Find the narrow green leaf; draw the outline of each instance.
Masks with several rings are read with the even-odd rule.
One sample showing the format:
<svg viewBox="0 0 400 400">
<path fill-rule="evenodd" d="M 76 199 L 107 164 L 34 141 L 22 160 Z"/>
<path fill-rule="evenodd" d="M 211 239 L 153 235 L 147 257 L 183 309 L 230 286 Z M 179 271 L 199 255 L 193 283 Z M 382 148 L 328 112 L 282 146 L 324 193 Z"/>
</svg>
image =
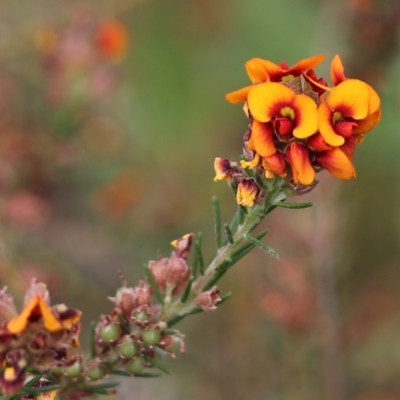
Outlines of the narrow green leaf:
<svg viewBox="0 0 400 400">
<path fill-rule="evenodd" d="M 128 334 L 132 333 L 130 331 L 130 328 L 126 322 L 122 314 L 123 313 L 117 313 L 118 319 L 121 326 L 124 332 L 124 333 Z"/>
<path fill-rule="evenodd" d="M 256 238 L 255 238 L 248 234 L 246 237 L 249 241 L 253 243 L 272 256 L 277 259 L 279 259 L 279 254 L 273 249 L 262 242 Z"/>
<path fill-rule="evenodd" d="M 227 258 L 221 262 L 215 269 L 216 272 L 224 271 L 228 269 L 231 265 L 232 267 L 232 260 L 231 258 Z"/>
<path fill-rule="evenodd" d="M 169 328 L 181 321 L 186 315 L 179 315 L 179 314 L 175 316 L 168 321 L 167 320 L 167 324 L 168 328 Z"/>
<path fill-rule="evenodd" d="M 254 248 L 256 244 L 251 242 L 249 242 L 237 250 L 231 255 L 232 263 L 233 264 L 234 264 L 246 255 Z M 256 236 L 257 239 L 261 239 L 268 233 L 267 229 L 262 232 Z"/>
<path fill-rule="evenodd" d="M 275 204 L 277 205 L 277 206 L 285 208 L 294 209 L 298 209 L 309 208 L 315 205 L 311 202 L 301 203 L 290 203 L 282 201 L 279 202 Z"/>
<path fill-rule="evenodd" d="M 85 390 L 96 391 L 100 389 L 111 389 L 120 385 L 119 384 L 118 382 L 106 382 L 104 383 L 97 384 L 93 385 L 90 385 L 85 387 Z"/>
<path fill-rule="evenodd" d="M 239 205 L 238 209 L 239 215 L 239 225 L 242 225 L 244 221 L 245 217 L 245 216 L 247 213 L 247 209 L 243 206 Z"/>
<path fill-rule="evenodd" d="M 144 264 L 144 267 L 143 267 L 149 283 L 153 290 L 153 292 L 158 301 L 162 304 L 164 304 L 164 296 L 159 292 L 158 287 L 156 283 L 149 267 L 148 264 Z"/>
<path fill-rule="evenodd" d="M 234 244 L 234 240 L 232 232 L 228 224 L 224 224 L 224 228 L 227 239 L 230 244 Z"/>
<path fill-rule="evenodd" d="M 39 375 L 38 375 L 33 378 L 24 385 L 24 387 L 31 387 L 35 384 L 42 378 L 42 374 L 41 374 Z"/>
<path fill-rule="evenodd" d="M 193 276 L 196 278 L 199 272 L 202 276 L 204 273 L 204 261 L 202 253 L 202 234 L 200 231 L 196 236 L 194 253 L 193 268 Z"/>
<path fill-rule="evenodd" d="M 179 331 L 175 329 L 165 328 L 167 329 L 163 329 L 162 332 L 163 334 L 170 335 L 178 333 Z"/>
<path fill-rule="evenodd" d="M 220 305 L 226 301 L 231 297 L 232 293 L 233 292 L 227 292 L 229 293 L 225 294 L 217 304 L 218 306 Z"/>
<path fill-rule="evenodd" d="M 217 249 L 221 248 L 222 244 L 221 233 L 221 222 L 220 205 L 217 197 L 213 196 L 212 200 L 213 206 L 214 226 L 214 232 L 216 243 Z"/>
<path fill-rule="evenodd" d="M 113 372 L 111 373 L 115 375 L 129 377 L 133 375 L 127 372 L 128 371 L 120 370 L 111 371 Z"/>
<path fill-rule="evenodd" d="M 193 274 L 189 279 L 183 292 L 180 301 L 182 302 L 180 303 L 185 303 L 187 300 L 189 296 L 191 289 L 194 278 Z"/>
<path fill-rule="evenodd" d="M 170 375 L 172 375 L 172 373 L 164 366 L 154 359 L 146 355 L 143 355 L 143 358 L 153 366 Z"/>
<path fill-rule="evenodd" d="M 234 234 L 236 231 L 238 227 L 239 223 L 239 209 L 234 215 L 229 225 L 229 227 L 230 231 Z"/>
<path fill-rule="evenodd" d="M 95 336 L 96 334 L 96 322 L 94 321 L 93 320 L 90 324 L 90 328 L 89 333 L 90 337 L 89 338 L 89 351 L 90 359 L 94 359 L 96 356 Z"/>
<path fill-rule="evenodd" d="M 135 379 L 136 377 L 151 378 L 159 377 L 162 375 L 159 373 L 152 373 L 148 372 L 144 372 L 140 374 L 135 374 Z"/>
</svg>

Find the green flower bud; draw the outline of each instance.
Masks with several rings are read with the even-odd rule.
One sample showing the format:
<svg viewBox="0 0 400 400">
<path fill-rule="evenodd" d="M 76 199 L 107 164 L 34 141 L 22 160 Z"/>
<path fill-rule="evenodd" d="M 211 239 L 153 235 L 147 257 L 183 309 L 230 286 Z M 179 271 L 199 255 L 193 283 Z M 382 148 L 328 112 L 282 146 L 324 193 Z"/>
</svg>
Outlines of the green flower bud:
<svg viewBox="0 0 400 400">
<path fill-rule="evenodd" d="M 109 364 L 113 365 L 119 361 L 120 357 L 119 353 L 114 350 L 110 350 L 107 355 L 106 358 L 106 362 Z"/>
<path fill-rule="evenodd" d="M 161 334 L 160 329 L 154 328 L 150 328 L 142 332 L 142 338 L 143 342 L 149 345 L 154 345 L 158 344 L 161 338 Z"/>
<path fill-rule="evenodd" d="M 118 349 L 122 357 L 126 358 L 130 358 L 137 354 L 138 350 L 138 346 L 130 336 L 125 336 L 124 340 L 122 342 L 118 347 Z"/>
<path fill-rule="evenodd" d="M 131 373 L 135 375 L 139 374 L 143 371 L 145 367 L 144 365 L 144 361 L 142 357 L 135 357 L 134 359 L 129 362 L 126 366 L 126 369 Z"/>
<path fill-rule="evenodd" d="M 114 323 L 112 323 L 101 328 L 100 333 L 100 338 L 105 342 L 112 342 L 118 339 L 120 335 L 120 329 L 118 325 Z"/>
<path fill-rule="evenodd" d="M 66 367 L 64 367 L 64 373 L 65 373 L 71 377 L 75 377 L 79 376 L 82 372 L 82 367 L 80 362 L 78 361 L 75 362 L 75 363 L 70 366 Z"/>
<path fill-rule="evenodd" d="M 139 322 L 147 322 L 150 317 L 150 316 L 148 312 L 144 310 L 143 310 L 136 312 L 134 315 L 134 319 Z"/>
<path fill-rule="evenodd" d="M 91 368 L 87 371 L 87 376 L 92 380 L 99 380 L 104 377 L 106 371 L 104 370 L 106 369 L 99 365 Z"/>
</svg>

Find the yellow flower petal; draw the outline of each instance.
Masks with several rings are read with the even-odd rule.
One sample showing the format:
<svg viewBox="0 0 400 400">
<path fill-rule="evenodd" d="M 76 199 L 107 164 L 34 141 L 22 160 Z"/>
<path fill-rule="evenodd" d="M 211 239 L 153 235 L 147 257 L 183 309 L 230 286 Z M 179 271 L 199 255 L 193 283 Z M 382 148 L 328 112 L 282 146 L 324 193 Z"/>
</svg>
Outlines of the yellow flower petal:
<svg viewBox="0 0 400 400">
<path fill-rule="evenodd" d="M 318 124 L 319 130 L 323 138 L 327 144 L 334 146 L 339 146 L 344 144 L 345 139 L 341 136 L 337 134 L 334 129 L 333 122 L 333 113 L 329 106 L 327 102 L 324 102 L 319 105 L 318 110 Z"/>
<path fill-rule="evenodd" d="M 380 120 L 381 116 L 381 111 L 379 108 L 377 111 L 372 114 L 369 115 L 365 118 L 363 120 L 357 121 L 357 127 L 353 130 L 353 134 L 356 135 L 360 134 L 364 134 L 371 130 Z"/>
<path fill-rule="evenodd" d="M 371 94 L 371 87 L 364 82 L 356 79 L 347 79 L 341 83 L 331 91 L 326 101 L 332 111 L 340 111 L 343 115 L 343 117 L 350 117 L 356 120 L 364 119 L 369 114 L 369 105 Z"/>
<path fill-rule="evenodd" d="M 280 111 L 283 107 L 292 105 L 294 99 L 296 95 L 290 88 L 283 84 L 272 82 L 268 82 L 254 86 L 248 95 L 248 106 L 252 116 L 257 120 L 261 122 L 269 122 L 274 116 L 278 115 Z"/>
<path fill-rule="evenodd" d="M 245 179 L 239 182 L 236 196 L 237 203 L 244 206 L 248 207 L 254 205 L 255 200 L 259 190 L 259 188 L 254 179 Z"/>
<path fill-rule="evenodd" d="M 317 106 L 312 98 L 304 94 L 299 95 L 295 96 L 294 101 L 296 128 L 293 131 L 293 135 L 297 138 L 302 139 L 306 138 L 312 135 L 317 132 L 318 126 L 318 119 Z"/>
</svg>

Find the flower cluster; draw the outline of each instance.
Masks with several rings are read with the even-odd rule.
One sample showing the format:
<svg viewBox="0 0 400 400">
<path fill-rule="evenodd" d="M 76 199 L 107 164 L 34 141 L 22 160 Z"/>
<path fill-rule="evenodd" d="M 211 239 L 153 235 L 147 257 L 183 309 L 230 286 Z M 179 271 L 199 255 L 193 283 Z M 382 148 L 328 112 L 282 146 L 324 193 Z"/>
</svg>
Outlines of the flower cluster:
<svg viewBox="0 0 400 400">
<path fill-rule="evenodd" d="M 81 312 L 61 304 L 51 307 L 49 305 L 49 295 L 45 285 L 34 280 L 25 296 L 25 304 L 22 312 L 18 314 L 12 297 L 6 293 L 5 288 L 0 293 L 0 388 L 5 393 L 14 393 L 22 387 L 28 375 L 34 373 L 44 373 L 56 367 L 67 367 L 74 362 L 74 356 L 69 355 L 69 349 L 79 345 L 80 322 Z"/>
<path fill-rule="evenodd" d="M 247 62 L 245 66 L 252 85 L 230 93 L 225 98 L 232 103 L 245 102 L 244 110 L 250 122 L 248 131 L 244 136 L 244 147 L 243 158 L 240 165 L 223 158 L 217 158 L 214 165 L 216 172 L 215 180 L 234 180 L 237 184 L 237 200 L 240 205 L 251 206 L 263 197 L 262 185 L 248 171 L 253 170 L 257 176 L 267 180 L 279 176 L 289 183 L 297 194 L 311 190 L 317 183 L 314 175 L 325 168 L 337 179 L 349 179 L 355 177 L 356 173 L 352 161 L 356 146 L 363 141 L 363 135 L 373 128 L 380 120 L 380 98 L 373 88 L 361 80 L 345 78 L 343 65 L 338 55 L 334 57 L 331 64 L 331 79 L 334 86 L 329 88 L 324 78 L 318 78 L 313 69 L 324 59 L 323 54 L 300 61 L 291 67 L 283 62 L 279 65 L 259 58 L 254 58 Z"/>
<path fill-rule="evenodd" d="M 145 369 L 156 368 L 169 373 L 158 361 L 160 353 L 175 357 L 176 352 L 185 353 L 184 337 L 179 331 L 170 328 L 173 320 L 178 321 L 188 314 L 215 309 L 220 300 L 219 291 L 216 286 L 204 290 L 203 276 L 199 277 L 200 284 L 193 283 L 195 275 L 187 264 L 187 258 L 195 236 L 191 233 L 171 242 L 173 250 L 170 256 L 151 261 L 145 267 L 147 279 L 141 279 L 135 287 L 130 287 L 120 274 L 122 286 L 110 300 L 115 305 L 111 313 L 102 315 L 93 327 L 91 341 L 91 352 L 89 358 L 78 352 L 70 352 L 72 348 L 79 346 L 80 323 L 81 312 L 63 304 L 50 307 L 48 291 L 45 284 L 33 280 L 25 296 L 25 304 L 22 312 L 18 314 L 12 297 L 4 290 L 0 292 L 0 388 L 4 394 L 19 393 L 30 396 L 29 390 L 44 393 L 51 399 L 57 394 L 64 399 L 79 399 L 99 392 L 97 382 L 112 374 L 143 376 L 157 376 Z M 103 390 L 114 387 L 116 383 L 105 383 L 99 388 Z"/>
</svg>

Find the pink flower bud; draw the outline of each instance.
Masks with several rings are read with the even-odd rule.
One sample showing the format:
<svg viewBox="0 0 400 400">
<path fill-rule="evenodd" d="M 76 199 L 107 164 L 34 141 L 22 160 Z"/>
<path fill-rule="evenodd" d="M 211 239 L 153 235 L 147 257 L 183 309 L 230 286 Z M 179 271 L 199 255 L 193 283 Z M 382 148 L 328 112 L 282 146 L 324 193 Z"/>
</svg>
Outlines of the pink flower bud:
<svg viewBox="0 0 400 400">
<path fill-rule="evenodd" d="M 200 307 L 205 311 L 213 310 L 216 309 L 216 305 L 221 299 L 219 296 L 220 291 L 219 290 L 215 285 L 213 288 L 200 294 L 199 294 L 195 300 L 195 304 L 199 307 Z"/>
</svg>

